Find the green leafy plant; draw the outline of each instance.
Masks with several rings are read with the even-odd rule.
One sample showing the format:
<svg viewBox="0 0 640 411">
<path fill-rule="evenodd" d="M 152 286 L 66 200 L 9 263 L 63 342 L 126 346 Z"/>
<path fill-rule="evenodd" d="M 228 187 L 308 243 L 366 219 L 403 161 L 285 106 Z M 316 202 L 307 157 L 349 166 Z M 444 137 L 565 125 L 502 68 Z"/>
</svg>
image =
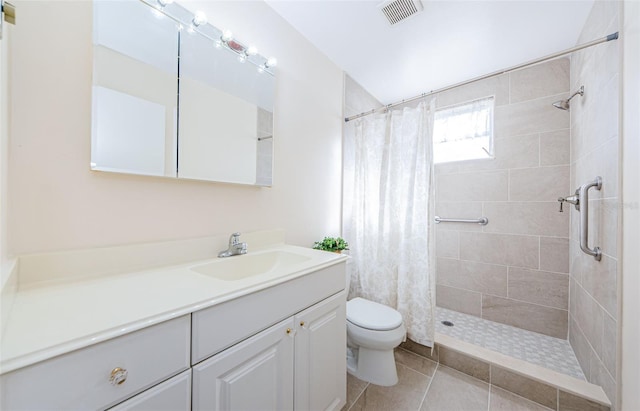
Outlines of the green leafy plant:
<svg viewBox="0 0 640 411">
<path fill-rule="evenodd" d="M 326 237 L 321 241 L 314 243 L 313 248 L 315 249 L 334 252 L 339 252 L 343 250 L 348 250 L 349 245 L 343 238 L 339 237 L 333 238 L 335 237 Z"/>
</svg>

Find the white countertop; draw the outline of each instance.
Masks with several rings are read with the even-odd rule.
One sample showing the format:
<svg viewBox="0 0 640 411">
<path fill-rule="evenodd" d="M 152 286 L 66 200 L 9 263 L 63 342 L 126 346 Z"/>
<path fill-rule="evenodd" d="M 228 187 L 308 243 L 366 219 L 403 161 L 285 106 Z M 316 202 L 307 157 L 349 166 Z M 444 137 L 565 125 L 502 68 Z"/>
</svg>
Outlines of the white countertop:
<svg viewBox="0 0 640 411">
<path fill-rule="evenodd" d="M 186 314 L 296 278 L 317 270 L 345 261 L 348 257 L 343 255 L 287 245 L 277 245 L 249 253 L 259 253 L 274 250 L 286 251 L 307 256 L 309 260 L 296 264 L 283 271 L 274 270 L 256 276 L 234 281 L 225 281 L 195 272 L 189 268 L 218 259 L 203 260 L 160 268 L 55 284 L 25 287 L 15 293 L 11 310 L 7 317 L 0 347 L 0 372 L 5 373 L 81 348 Z"/>
</svg>

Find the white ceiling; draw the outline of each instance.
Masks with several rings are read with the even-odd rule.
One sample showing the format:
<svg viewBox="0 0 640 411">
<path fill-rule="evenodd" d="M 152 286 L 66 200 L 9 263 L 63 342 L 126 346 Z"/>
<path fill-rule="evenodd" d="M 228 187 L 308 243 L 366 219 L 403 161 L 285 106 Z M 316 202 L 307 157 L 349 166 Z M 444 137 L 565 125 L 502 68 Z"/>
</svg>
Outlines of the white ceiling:
<svg viewBox="0 0 640 411">
<path fill-rule="evenodd" d="M 391 27 L 377 6 L 381 0 L 266 0 L 269 5 L 333 61 L 384 104 L 393 102 L 542 57 L 574 46 L 593 4 L 593 0 L 506 0 L 498 1 L 422 0 L 424 11 Z"/>
</svg>

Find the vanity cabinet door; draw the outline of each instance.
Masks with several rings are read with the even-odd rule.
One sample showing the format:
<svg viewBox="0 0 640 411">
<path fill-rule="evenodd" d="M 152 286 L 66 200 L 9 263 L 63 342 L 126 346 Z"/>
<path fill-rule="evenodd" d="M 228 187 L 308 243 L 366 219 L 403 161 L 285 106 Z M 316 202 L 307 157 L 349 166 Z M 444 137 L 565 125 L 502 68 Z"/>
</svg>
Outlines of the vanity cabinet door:
<svg viewBox="0 0 640 411">
<path fill-rule="evenodd" d="M 182 373 L 160 384 L 159 384 L 112 408 L 108 411 L 188 411 L 191 409 L 191 371 L 190 369 Z"/>
<path fill-rule="evenodd" d="M 193 367 L 193 389 L 192 404 L 193 410 L 275 410 L 284 411 L 293 409 L 294 336 L 295 332 L 293 318 L 291 317 L 245 340 L 198 364 Z"/>
<path fill-rule="evenodd" d="M 346 295 L 343 291 L 301 312 L 295 316 L 296 329 L 295 350 L 295 410 L 339 410 L 346 404 Z"/>
</svg>

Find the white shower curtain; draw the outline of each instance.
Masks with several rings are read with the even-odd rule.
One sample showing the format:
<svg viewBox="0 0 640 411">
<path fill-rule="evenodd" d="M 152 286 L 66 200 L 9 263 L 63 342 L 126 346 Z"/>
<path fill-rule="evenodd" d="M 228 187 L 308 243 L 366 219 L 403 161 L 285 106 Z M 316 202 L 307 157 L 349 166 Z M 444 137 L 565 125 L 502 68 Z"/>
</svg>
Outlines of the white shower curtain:
<svg viewBox="0 0 640 411">
<path fill-rule="evenodd" d="M 434 103 L 430 103 L 423 102 L 416 108 L 407 108 L 360 119 L 355 123 L 353 183 L 351 197 L 351 215 L 345 231 L 349 233 L 351 254 L 353 258 L 350 270 L 351 278 L 351 297 L 359 296 L 394 307 L 402 314 L 410 339 L 425 345 L 432 346 L 434 339 L 435 278 L 433 222 L 433 189 L 432 138 Z"/>
</svg>

